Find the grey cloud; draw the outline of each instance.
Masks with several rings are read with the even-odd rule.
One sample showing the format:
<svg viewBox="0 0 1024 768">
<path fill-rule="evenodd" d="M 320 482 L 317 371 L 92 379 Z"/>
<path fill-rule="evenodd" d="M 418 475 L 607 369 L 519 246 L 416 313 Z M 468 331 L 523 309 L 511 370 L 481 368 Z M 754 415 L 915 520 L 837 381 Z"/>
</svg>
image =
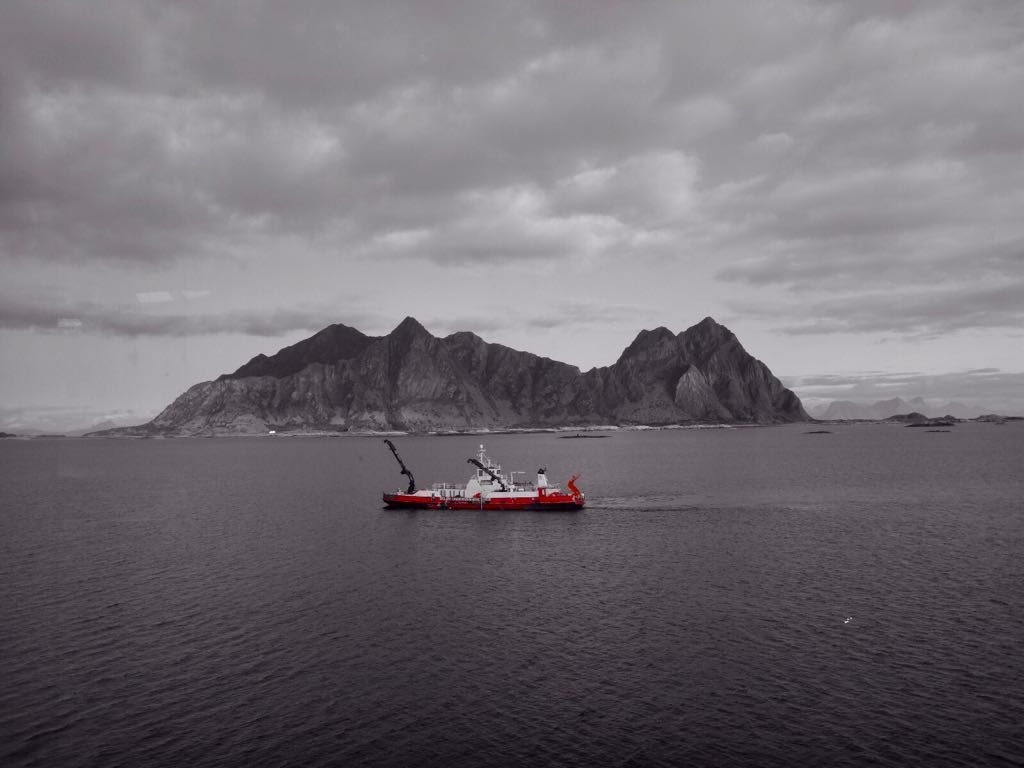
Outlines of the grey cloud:
<svg viewBox="0 0 1024 768">
<path fill-rule="evenodd" d="M 886 386 L 901 385 L 912 379 L 919 379 L 923 374 L 919 371 L 900 373 L 890 373 L 874 371 L 869 371 L 858 374 L 852 374 L 814 375 L 795 378 L 788 380 L 795 386 L 799 386 L 805 389 L 820 388 L 832 389 L 858 386 L 867 380 L 878 386 Z"/>
<path fill-rule="evenodd" d="M 578 325 L 620 324 L 627 322 L 636 323 L 647 315 L 646 309 L 637 306 L 617 304 L 588 304 L 572 302 L 564 305 L 551 312 L 529 318 L 526 323 L 528 327 L 544 329 Z"/>
<path fill-rule="evenodd" d="M 890 292 L 847 296 L 815 302 L 799 311 L 791 307 L 778 312 L 792 317 L 803 316 L 809 319 L 784 325 L 779 330 L 792 335 L 872 332 L 879 333 L 893 332 L 931 337 L 970 328 L 1005 328 L 1018 329 L 1024 327 L 1024 280 L 1014 283 L 992 287 L 950 288 L 924 292 L 909 290 L 894 290 Z"/>
<path fill-rule="evenodd" d="M 1024 414 L 1024 373 L 1003 371 L 996 369 L 980 369 L 937 374 L 914 372 L 886 373 L 866 372 L 828 376 L 786 377 L 784 382 L 803 398 L 846 400 L 865 404 L 896 397 L 909 398 L 922 397 L 938 405 L 943 402 L 955 401 L 980 410 L 1011 414 Z"/>
<path fill-rule="evenodd" d="M 254 91 L 287 105 L 314 109 L 325 103 L 352 103 L 407 84 L 410 80 L 465 84 L 500 75 L 508 61 L 537 54 L 547 45 L 543 28 L 534 24 L 529 3 L 514 2 L 484 5 L 473 2 L 425 2 L 361 3 L 311 2 L 285 5 L 269 2 L 228 2 L 211 6 L 198 2 L 177 15 L 177 33 L 182 42 L 182 62 L 193 77 L 229 91 Z"/>
<path fill-rule="evenodd" d="M 637 306 L 622 304 L 589 304 L 578 302 L 567 302 L 545 313 L 531 315 L 527 317 L 513 314 L 496 317 L 492 315 L 429 316 L 424 322 L 425 326 L 436 333 L 450 333 L 468 330 L 478 333 L 517 331 L 523 329 L 556 329 L 577 328 L 581 326 L 616 324 L 623 322 L 638 326 L 647 316 L 647 310 Z"/>
<path fill-rule="evenodd" d="M 88 303 L 47 307 L 6 301 L 0 304 L 0 329 L 29 329 L 59 333 L 94 333 L 111 336 L 130 337 L 152 336 L 183 337 L 229 333 L 268 337 L 275 337 L 295 331 L 317 331 L 332 323 L 343 322 L 359 327 L 378 320 L 377 316 L 367 313 L 324 309 L 302 310 L 237 311 L 214 314 L 145 313 L 129 308 L 111 308 Z"/>
<path fill-rule="evenodd" d="M 233 239 L 285 229 L 305 235 L 337 227 L 355 238 L 339 245 L 357 251 L 360 239 L 434 214 L 451 215 L 438 196 L 527 183 L 543 187 L 588 165 L 613 163 L 627 155 L 670 148 L 678 121 L 659 107 L 667 34 L 649 39 L 651 25 L 616 5 L 587 5 L 587 19 L 537 3 L 423 5 L 307 4 L 299 11 L 274 4 L 134 4 L 124 14 L 115 6 L 92 7 L 86 20 L 72 3 L 47 13 L 37 3 L 17 2 L 6 7 L 6 30 L 19 44 L 5 47 L 3 120 L 14 128 L 0 136 L 0 163 L 6 183 L 0 206 L 0 244 L 8 256 L 30 258 L 116 259 L 147 262 L 218 253 Z M 479 249 L 460 245 L 458 228 L 449 228 L 456 241 L 425 253 L 424 258 L 457 263 Z M 544 240 L 508 243 L 506 256 L 559 256 Z M 306 155 L 292 148 L 330 143 L 332 150 Z M 652 13 L 669 13 L 670 5 L 651 5 Z"/>
<path fill-rule="evenodd" d="M 999 280 L 1013 282 L 1024 279 L 1024 239 L 1016 236 L 992 242 L 988 233 L 981 235 L 968 245 L 962 243 L 948 244 L 949 233 L 941 229 L 934 233 L 905 237 L 894 237 L 889 233 L 874 232 L 858 237 L 829 237 L 827 248 L 821 240 L 803 239 L 772 248 L 767 253 L 738 259 L 718 271 L 717 276 L 724 281 L 745 283 L 757 286 L 782 285 L 804 293 L 847 290 L 851 287 L 898 290 L 903 286 L 934 286 L 940 290 L 948 288 L 953 280 L 968 284 L 978 280 Z"/>
<path fill-rule="evenodd" d="M 507 330 L 512 325 L 507 318 L 498 318 L 486 315 L 472 315 L 461 314 L 457 315 L 427 315 L 423 321 L 424 326 L 434 334 L 438 336 L 443 336 L 457 332 L 470 331 L 479 335 L 494 332 Z"/>
<path fill-rule="evenodd" d="M 783 163 L 742 155 L 735 161 L 764 172 L 758 183 L 712 201 L 713 216 L 745 222 L 728 245 L 743 255 L 718 272 L 720 280 L 786 287 L 808 294 L 889 291 L 898 305 L 906 285 L 933 285 L 936 299 L 958 301 L 945 290 L 951 280 L 962 281 L 968 301 L 994 277 L 1013 283 L 1022 278 L 1021 248 L 1024 226 L 1019 215 L 1024 169 L 1017 158 L 1024 138 L 1024 103 L 1007 95 L 1024 87 L 1024 50 L 1019 45 L 1022 18 L 1013 4 L 988 3 L 982 10 L 952 3 L 904 4 L 889 9 L 867 4 L 831 3 L 833 40 L 796 48 L 791 56 L 752 76 L 739 94 L 747 101 L 764 96 L 766 87 L 777 95 L 778 123 L 794 140 Z M 975 315 L 984 328 L 1006 320 L 982 311 Z M 822 330 L 842 327 L 824 322 Z"/>
<path fill-rule="evenodd" d="M 55 0 L 44 5 L 28 0 L 11 0 L 0 5 L 0 61 L 6 74 L 12 72 L 38 80 L 41 86 L 50 87 L 69 82 L 85 84 L 116 84 L 126 86 L 138 86 L 154 73 L 154 40 L 151 36 L 152 25 L 159 10 L 156 4 L 111 0 L 100 7 L 67 0 Z"/>
<path fill-rule="evenodd" d="M 597 254 L 628 241 L 632 231 L 612 216 L 578 215 L 558 211 L 544 191 L 536 186 L 515 186 L 467 193 L 457 198 L 457 210 L 447 220 L 425 228 L 384 233 L 374 238 L 367 246 L 368 252 L 381 256 L 431 260 L 441 264 L 495 264 L 533 260 L 551 260 Z"/>
<path fill-rule="evenodd" d="M 350 260 L 393 256 L 447 265 L 631 253 L 641 257 L 694 248 L 723 260 L 718 279 L 833 294 L 818 330 L 871 326 L 843 296 L 851 289 L 886 291 L 905 282 L 933 285 L 944 301 L 943 280 L 964 279 L 968 304 L 985 279 L 1019 277 L 1024 175 L 1018 156 L 1024 140 L 1024 50 L 1018 45 L 1024 24 L 1014 4 L 808 2 L 797 0 L 761 6 L 738 2 L 548 3 L 164 3 L 121 4 L 5 2 L 0 17 L 0 257 L 159 264 L 190 257 L 223 258 L 240 241 L 256 251 L 286 233 Z M 893 328 L 942 327 L 923 297 Z M 533 189 L 540 203 L 528 214 L 500 200 L 509 189 Z M 962 311 L 962 324 L 1015 322 L 1013 311 Z M 615 181 L 599 191 L 566 182 L 606 170 Z M 390 235 L 420 231 L 412 246 Z"/>
</svg>

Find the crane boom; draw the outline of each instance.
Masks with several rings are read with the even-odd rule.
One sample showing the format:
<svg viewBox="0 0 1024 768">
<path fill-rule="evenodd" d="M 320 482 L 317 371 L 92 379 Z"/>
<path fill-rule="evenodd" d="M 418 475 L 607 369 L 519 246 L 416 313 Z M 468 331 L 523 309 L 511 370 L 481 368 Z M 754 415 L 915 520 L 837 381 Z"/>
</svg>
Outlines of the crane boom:
<svg viewBox="0 0 1024 768">
<path fill-rule="evenodd" d="M 501 477 L 476 459 L 470 458 L 466 462 L 473 464 L 486 473 L 497 483 L 502 491 L 507 491 L 508 489 L 505 483 Z"/>
<path fill-rule="evenodd" d="M 398 462 L 401 468 L 400 473 L 408 477 L 409 483 L 406 493 L 412 494 L 416 492 L 416 487 L 414 478 L 412 473 L 405 465 L 393 443 L 387 439 L 384 440 Z"/>
</svg>

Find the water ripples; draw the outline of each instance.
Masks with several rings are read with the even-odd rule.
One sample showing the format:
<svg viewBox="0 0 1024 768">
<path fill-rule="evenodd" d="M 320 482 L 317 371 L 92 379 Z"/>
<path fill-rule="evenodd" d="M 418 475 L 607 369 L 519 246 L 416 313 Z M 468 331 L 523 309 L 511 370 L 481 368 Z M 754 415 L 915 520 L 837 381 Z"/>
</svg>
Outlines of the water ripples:
<svg viewBox="0 0 1024 768">
<path fill-rule="evenodd" d="M 795 429 L 617 435 L 605 441 L 561 441 L 526 435 L 489 438 L 489 449 L 526 466 L 539 449 L 584 465 L 590 507 L 580 514 L 380 511 L 377 493 L 391 479 L 385 455 L 378 471 L 372 440 L 123 442 L 79 441 L 2 446 L 12 479 L 1 492 L 0 578 L 4 584 L 0 644 L 0 761 L 6 766 L 93 765 L 621 765 L 1017 765 L 1024 706 L 1020 589 L 1024 551 L 1017 434 L 1006 428 L 986 451 L 989 433 L 956 433 L 962 455 L 985 464 L 985 472 L 957 458 L 956 442 L 904 443 L 917 437 L 876 428 L 837 436 L 831 455 L 809 445 Z M 407 459 L 428 448 L 442 465 L 460 464 L 462 445 L 452 439 L 410 442 Z M 603 444 L 559 456 L 566 442 Z M 338 471 L 359 473 L 343 478 L 350 494 L 340 499 Z"/>
</svg>

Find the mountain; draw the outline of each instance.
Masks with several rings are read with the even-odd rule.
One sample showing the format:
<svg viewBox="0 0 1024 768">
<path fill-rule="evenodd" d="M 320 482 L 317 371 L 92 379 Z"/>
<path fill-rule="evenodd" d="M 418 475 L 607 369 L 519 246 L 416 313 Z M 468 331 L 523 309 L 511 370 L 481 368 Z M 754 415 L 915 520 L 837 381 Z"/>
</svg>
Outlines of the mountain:
<svg viewBox="0 0 1024 768">
<path fill-rule="evenodd" d="M 882 420 L 889 419 L 895 415 L 916 412 L 923 414 L 923 418 L 937 418 L 949 415 L 959 418 L 972 418 L 978 414 L 975 410 L 955 401 L 945 402 L 934 401 L 930 404 L 920 396 L 907 400 L 897 397 L 869 404 L 840 400 L 833 401 L 825 407 L 818 406 L 814 413 L 817 418 L 824 420 Z"/>
<path fill-rule="evenodd" d="M 665 328 L 642 331 L 613 365 L 581 372 L 577 367 L 482 340 L 473 333 L 461 332 L 438 339 L 409 316 L 388 335 L 374 338 L 339 323 L 270 356 L 258 355 L 233 372 L 193 386 L 147 424 L 138 427 L 107 430 L 96 434 L 173 435 L 264 433 L 268 430 L 381 430 L 431 431 L 599 425 L 660 425 L 686 423 L 774 423 L 809 419 L 795 393 L 783 387 L 764 364 L 750 356 L 730 331 L 709 317 L 678 335 Z"/>
<path fill-rule="evenodd" d="M 893 415 L 924 408 L 924 404 L 919 397 L 909 402 L 898 397 L 887 400 L 879 401 L 872 404 L 857 403 L 849 401 L 833 401 L 819 417 L 825 420 L 881 420 Z"/>
</svg>

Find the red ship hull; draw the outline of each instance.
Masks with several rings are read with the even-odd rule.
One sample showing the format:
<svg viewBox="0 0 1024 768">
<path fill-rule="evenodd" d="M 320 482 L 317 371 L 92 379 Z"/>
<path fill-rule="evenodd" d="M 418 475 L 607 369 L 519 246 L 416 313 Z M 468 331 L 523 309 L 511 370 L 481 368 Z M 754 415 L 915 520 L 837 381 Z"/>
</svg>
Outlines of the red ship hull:
<svg viewBox="0 0 1024 768">
<path fill-rule="evenodd" d="M 385 507 L 395 509 L 440 509 L 463 510 L 524 511 L 574 511 L 583 509 L 585 505 L 583 498 L 565 494 L 553 494 L 548 496 L 527 498 L 489 498 L 485 499 L 445 498 L 434 496 L 423 496 L 415 494 L 385 493 L 383 499 Z"/>
</svg>

